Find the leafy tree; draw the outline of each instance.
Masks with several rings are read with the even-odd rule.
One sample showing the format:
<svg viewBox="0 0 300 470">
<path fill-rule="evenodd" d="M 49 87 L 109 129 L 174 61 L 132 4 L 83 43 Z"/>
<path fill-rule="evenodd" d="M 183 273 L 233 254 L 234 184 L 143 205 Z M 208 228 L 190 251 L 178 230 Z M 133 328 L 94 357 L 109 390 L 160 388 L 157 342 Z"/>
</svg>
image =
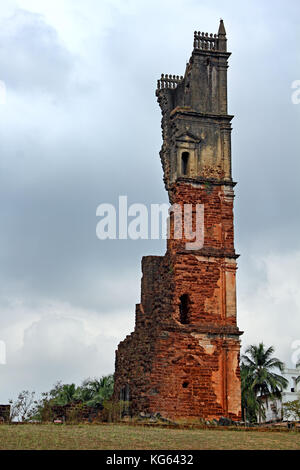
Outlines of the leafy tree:
<svg viewBox="0 0 300 470">
<path fill-rule="evenodd" d="M 62 384 L 59 380 L 53 387 L 49 392 L 42 393 L 41 398 L 34 402 L 34 407 L 32 410 L 32 419 L 39 421 L 52 421 L 53 417 L 52 406 L 64 406 L 73 402 L 76 401 L 76 395 L 78 390 L 74 384 Z"/>
<path fill-rule="evenodd" d="M 31 392 L 27 390 L 23 390 L 25 391 L 20 392 L 16 400 L 8 400 L 11 406 L 11 410 L 10 421 L 14 421 L 16 418 L 24 422 L 28 421 L 31 418 L 35 403 L 35 392 Z"/>
<path fill-rule="evenodd" d="M 284 370 L 284 363 L 277 358 L 272 356 L 274 352 L 274 347 L 272 346 L 267 349 L 262 341 L 258 346 L 254 345 L 249 346 L 242 357 L 242 368 L 246 366 L 245 373 L 248 379 L 245 379 L 245 387 L 243 400 L 246 402 L 248 392 L 250 395 L 249 399 L 251 404 L 251 393 L 252 393 L 253 391 L 259 405 L 253 403 L 253 407 L 258 407 L 259 424 L 260 423 L 263 415 L 263 406 L 262 397 L 264 396 L 268 399 L 276 396 L 280 398 L 283 390 L 287 387 L 288 381 L 280 375 L 273 371 L 277 369 L 282 373 Z M 246 392 L 246 391 L 250 386 L 250 391 Z"/>
<path fill-rule="evenodd" d="M 77 402 L 78 407 L 85 405 L 92 407 L 96 407 L 101 404 L 102 405 L 110 400 L 113 393 L 114 381 L 113 375 L 107 375 L 100 378 L 86 379 L 79 388 L 74 384 L 64 384 L 59 381 L 55 384 L 51 390 L 42 394 L 40 400 L 34 400 L 35 392 L 24 391 L 19 394 L 18 399 L 14 402 L 10 400 L 11 408 L 11 420 L 18 417 L 25 421 L 31 419 L 39 421 L 52 421 L 53 417 L 52 406 L 63 406 Z"/>
<path fill-rule="evenodd" d="M 288 419 L 291 419 L 296 421 L 300 420 L 300 399 L 292 401 L 290 401 L 283 404 L 283 409 L 284 417 Z"/>
<path fill-rule="evenodd" d="M 42 393 L 40 399 L 35 401 L 34 406 L 31 413 L 31 419 L 38 421 L 45 422 L 49 422 L 53 420 L 54 414 L 53 416 L 52 406 L 57 404 L 55 401 L 55 397 L 52 396 L 51 393 L 54 389 L 51 391 Z"/>
</svg>

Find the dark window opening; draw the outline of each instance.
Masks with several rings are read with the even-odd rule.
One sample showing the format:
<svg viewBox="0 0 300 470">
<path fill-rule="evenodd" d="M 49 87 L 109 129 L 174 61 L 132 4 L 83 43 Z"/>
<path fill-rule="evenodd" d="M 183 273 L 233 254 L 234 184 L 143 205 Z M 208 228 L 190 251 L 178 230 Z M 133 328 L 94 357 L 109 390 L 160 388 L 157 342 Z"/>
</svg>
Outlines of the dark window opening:
<svg viewBox="0 0 300 470">
<path fill-rule="evenodd" d="M 295 388 L 291 388 L 291 392 L 294 393 L 295 392 Z"/>
<path fill-rule="evenodd" d="M 129 402 L 130 400 L 130 388 L 128 384 L 126 384 L 125 389 L 125 401 Z"/>
<path fill-rule="evenodd" d="M 188 382 L 183 382 L 182 386 L 183 388 L 187 388 L 189 384 Z"/>
<path fill-rule="evenodd" d="M 122 416 L 125 416 L 130 415 L 130 389 L 129 384 L 127 384 L 121 388 L 120 391 L 120 401 L 122 402 L 122 406 L 121 411 Z"/>
<path fill-rule="evenodd" d="M 120 391 L 120 401 L 125 401 L 126 392 L 126 388 L 124 387 L 122 387 Z"/>
<path fill-rule="evenodd" d="M 188 172 L 188 168 L 189 154 L 188 152 L 183 152 L 182 155 L 182 174 L 186 176 Z"/>
<path fill-rule="evenodd" d="M 120 400 L 122 401 L 126 401 L 126 402 L 130 401 L 130 388 L 128 384 L 127 384 L 121 388 L 120 393 Z"/>
<path fill-rule="evenodd" d="M 186 294 L 185 294 L 180 297 L 180 322 L 183 324 L 188 324 L 189 322 L 189 296 Z"/>
</svg>

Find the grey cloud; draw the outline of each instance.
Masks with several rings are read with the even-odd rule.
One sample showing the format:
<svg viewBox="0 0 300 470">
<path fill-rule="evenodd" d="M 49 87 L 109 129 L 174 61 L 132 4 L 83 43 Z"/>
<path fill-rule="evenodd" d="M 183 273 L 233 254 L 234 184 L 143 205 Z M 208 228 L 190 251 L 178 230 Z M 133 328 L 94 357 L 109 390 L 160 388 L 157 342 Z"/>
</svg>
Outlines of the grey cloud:
<svg viewBox="0 0 300 470">
<path fill-rule="evenodd" d="M 71 55 L 60 42 L 56 30 L 46 23 L 41 15 L 26 11 L 27 10 L 17 9 L 15 14 L 1 23 L 0 28 L 0 42 L 1 46 L 0 51 L 1 79 L 5 81 L 7 88 L 33 93 L 38 91 L 41 92 L 55 92 L 64 90 L 72 69 L 72 63 L 74 60 Z"/>
<path fill-rule="evenodd" d="M 241 253 L 238 275 L 239 321 L 246 331 L 242 345 L 262 339 L 256 331 L 263 331 L 272 317 L 274 296 L 265 296 L 264 289 L 276 291 L 278 284 L 273 284 L 268 269 L 255 262 L 267 254 L 288 256 L 299 251 L 299 131 L 300 107 L 291 104 L 291 82 L 299 77 L 299 36 L 297 20 L 300 8 L 297 1 L 291 1 L 289 10 L 278 1 L 271 4 L 215 1 L 162 2 L 153 2 L 135 2 L 129 12 L 115 6 L 109 25 L 97 35 L 85 31 L 86 43 L 80 51 L 68 51 L 61 41 L 59 32 L 39 15 L 22 11 L 4 22 L 0 31 L 0 76 L 9 84 L 7 105 L 0 107 L 0 200 L 2 223 L 0 234 L 0 333 L 24 338 L 24 346 L 17 351 L 12 345 L 9 352 L 13 362 L 0 372 L 7 385 L 1 396 L 4 401 L 10 389 L 30 387 L 30 380 L 40 390 L 60 377 L 66 381 L 113 370 L 113 344 L 130 331 L 134 317 L 134 305 L 140 297 L 140 260 L 143 255 L 165 253 L 165 241 L 99 241 L 96 237 L 96 208 L 101 202 L 117 203 L 118 195 L 128 195 L 129 202 L 160 203 L 167 201 L 158 153 L 161 145 L 160 112 L 153 92 L 161 72 L 182 74 L 191 51 L 194 29 L 215 32 L 220 15 L 224 17 L 228 35 L 228 45 L 233 54 L 230 60 L 229 79 L 229 112 L 236 116 L 233 122 L 233 177 L 238 181 L 235 214 L 237 251 Z M 112 340 L 106 326 L 99 330 L 99 344 L 111 344 L 97 352 L 97 339 L 85 344 L 80 329 L 80 321 L 89 318 L 91 310 L 115 323 L 118 311 L 126 326 Z M 289 357 L 289 339 L 285 347 L 278 333 L 300 335 L 296 322 L 297 302 L 292 301 L 289 326 L 282 318 L 276 306 L 276 325 L 267 336 L 268 341 L 279 344 L 283 355 Z M 73 310 L 82 309 L 77 320 L 65 320 L 64 310 L 58 310 L 45 317 L 41 307 L 49 302 L 67 302 Z M 55 332 L 55 325 L 66 340 L 62 363 L 51 353 L 55 345 L 45 332 Z M 101 10 L 88 10 L 88 2 L 80 6 L 86 16 L 100 14 Z M 71 355 L 77 349 L 83 359 Z M 282 278 L 289 277 L 286 268 Z"/>
<path fill-rule="evenodd" d="M 80 384 L 83 379 L 89 376 L 98 376 L 112 371 L 114 351 L 118 342 L 117 338 L 99 334 L 93 342 L 87 340 L 82 320 L 66 317 L 62 314 L 44 316 L 24 330 L 24 343 L 16 352 L 7 347 L 7 365 L 2 367 L 1 374 L 2 378 L 0 399 L 4 396 L 16 396 L 21 385 L 25 389 L 34 389 L 38 392 L 47 391 L 58 380 Z M 106 361 L 109 355 L 110 360 Z"/>
</svg>

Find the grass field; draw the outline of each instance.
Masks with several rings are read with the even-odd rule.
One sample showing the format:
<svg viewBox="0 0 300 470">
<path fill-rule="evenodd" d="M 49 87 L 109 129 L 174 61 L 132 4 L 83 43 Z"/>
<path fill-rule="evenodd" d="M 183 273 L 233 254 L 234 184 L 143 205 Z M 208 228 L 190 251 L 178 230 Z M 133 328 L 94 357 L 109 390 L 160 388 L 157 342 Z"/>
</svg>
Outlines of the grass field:
<svg viewBox="0 0 300 470">
<path fill-rule="evenodd" d="M 15 426 L 0 425 L 0 450 L 80 450 L 164 450 L 214 450 L 218 449 L 267 450 L 300 450 L 300 432 L 279 432 L 239 431 L 204 429 L 175 429 L 153 428 L 134 426 L 106 424 L 106 425 L 22 425 Z"/>
</svg>

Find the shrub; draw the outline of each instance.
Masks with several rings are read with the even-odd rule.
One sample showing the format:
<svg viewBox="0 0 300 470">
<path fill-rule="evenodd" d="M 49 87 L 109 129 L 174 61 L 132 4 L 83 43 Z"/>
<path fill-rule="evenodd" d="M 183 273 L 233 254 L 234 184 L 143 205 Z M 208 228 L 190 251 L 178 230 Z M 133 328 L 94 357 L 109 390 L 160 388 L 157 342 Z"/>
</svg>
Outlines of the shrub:
<svg viewBox="0 0 300 470">
<path fill-rule="evenodd" d="M 129 414 L 130 404 L 129 402 L 125 401 L 120 401 L 106 400 L 103 402 L 102 419 L 103 421 L 108 422 L 119 422 L 124 416 Z"/>
<path fill-rule="evenodd" d="M 300 420 L 300 401 L 299 399 L 297 400 L 291 401 L 284 403 L 283 404 L 283 414 L 286 419 L 291 419 L 296 421 Z"/>
</svg>

